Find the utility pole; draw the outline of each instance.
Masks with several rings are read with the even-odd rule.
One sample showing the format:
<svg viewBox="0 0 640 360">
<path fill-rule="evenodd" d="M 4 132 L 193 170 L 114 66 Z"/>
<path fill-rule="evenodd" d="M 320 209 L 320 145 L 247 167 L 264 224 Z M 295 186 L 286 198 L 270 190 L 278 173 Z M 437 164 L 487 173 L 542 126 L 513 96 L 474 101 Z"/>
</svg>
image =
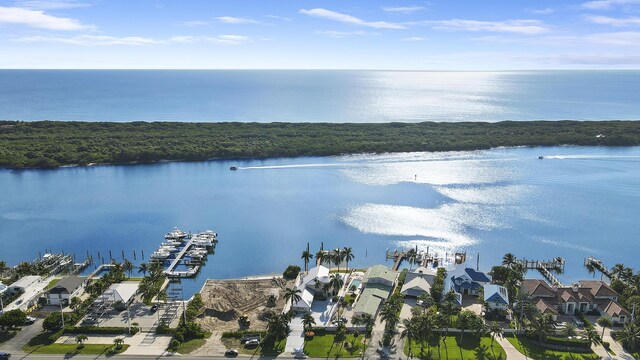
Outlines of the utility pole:
<svg viewBox="0 0 640 360">
<path fill-rule="evenodd" d="M 62 327 L 64 330 L 64 315 L 63 311 L 62 298 L 60 298 L 59 301 L 61 316 Z"/>
</svg>

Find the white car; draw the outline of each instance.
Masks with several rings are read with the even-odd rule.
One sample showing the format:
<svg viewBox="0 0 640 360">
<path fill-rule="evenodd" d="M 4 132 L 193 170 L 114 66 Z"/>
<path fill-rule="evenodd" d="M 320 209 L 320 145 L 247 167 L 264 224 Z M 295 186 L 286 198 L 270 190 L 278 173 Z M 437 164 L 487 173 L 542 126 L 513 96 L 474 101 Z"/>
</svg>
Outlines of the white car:
<svg viewBox="0 0 640 360">
<path fill-rule="evenodd" d="M 27 316 L 25 322 L 25 324 L 32 324 L 37 320 L 36 318 L 31 316 Z"/>
</svg>

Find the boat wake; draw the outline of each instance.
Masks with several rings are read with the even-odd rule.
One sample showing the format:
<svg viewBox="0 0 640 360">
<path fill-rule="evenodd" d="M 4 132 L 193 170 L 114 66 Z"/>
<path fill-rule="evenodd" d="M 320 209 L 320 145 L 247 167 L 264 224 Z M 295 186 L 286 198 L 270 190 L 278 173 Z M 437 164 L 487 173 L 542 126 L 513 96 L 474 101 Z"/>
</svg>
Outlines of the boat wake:
<svg viewBox="0 0 640 360">
<path fill-rule="evenodd" d="M 640 160 L 640 156 L 634 155 L 588 155 L 556 155 L 544 156 L 544 159 L 558 159 L 562 160 L 567 159 L 577 159 L 594 160 L 598 160 L 603 159 L 601 160 L 612 159 L 616 160 L 619 159 L 627 159 L 635 161 Z"/>
</svg>

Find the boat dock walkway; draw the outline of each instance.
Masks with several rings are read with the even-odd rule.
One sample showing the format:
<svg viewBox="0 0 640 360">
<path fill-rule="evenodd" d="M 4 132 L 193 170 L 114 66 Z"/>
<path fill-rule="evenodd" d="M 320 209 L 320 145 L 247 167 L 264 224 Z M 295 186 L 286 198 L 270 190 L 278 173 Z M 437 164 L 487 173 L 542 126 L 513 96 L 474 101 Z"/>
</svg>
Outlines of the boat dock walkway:
<svg viewBox="0 0 640 360">
<path fill-rule="evenodd" d="M 175 257 L 164 272 L 169 277 L 193 277 L 198 273 L 203 259 L 198 259 L 196 264 L 191 263 L 187 270 L 175 270 L 182 263 L 188 263 L 185 257 L 190 256 L 190 250 L 199 249 L 208 249 L 214 246 L 217 242 L 216 234 L 210 231 L 199 233 L 189 237 L 184 245 L 175 256 Z"/>
<path fill-rule="evenodd" d="M 530 260 L 524 259 L 517 259 L 515 263 L 522 265 L 526 269 L 531 270 L 535 270 L 539 271 L 544 278 L 553 286 L 562 286 L 562 284 L 553 273 L 554 270 L 557 273 L 564 273 L 565 265 L 565 260 L 561 257 L 557 257 L 549 261 Z"/>
<path fill-rule="evenodd" d="M 395 250 L 391 251 L 387 249 L 386 252 L 386 258 L 394 261 L 392 268 L 393 271 L 398 271 L 401 264 L 405 260 L 423 267 L 427 267 L 432 264 L 436 267 L 441 266 L 445 266 L 449 261 L 449 255 L 453 255 L 454 262 L 457 265 L 465 263 L 466 259 L 466 252 L 457 252 L 453 254 L 447 254 L 446 252 L 444 258 L 438 256 L 438 254 L 422 251 L 416 249 L 412 249 L 408 251 L 400 250 Z"/>
<path fill-rule="evenodd" d="M 612 280 L 613 276 L 611 273 L 611 270 L 606 267 L 602 261 L 594 257 L 590 256 L 586 258 L 585 257 L 584 266 L 586 267 L 591 266 L 596 270 L 600 271 L 603 275 Z"/>
</svg>

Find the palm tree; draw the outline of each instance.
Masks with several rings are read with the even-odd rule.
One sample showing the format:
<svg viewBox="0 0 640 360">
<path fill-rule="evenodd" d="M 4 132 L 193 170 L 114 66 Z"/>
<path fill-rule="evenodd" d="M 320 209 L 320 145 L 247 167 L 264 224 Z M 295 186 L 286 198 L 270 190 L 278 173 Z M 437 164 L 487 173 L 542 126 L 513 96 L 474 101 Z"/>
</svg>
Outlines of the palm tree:
<svg viewBox="0 0 640 360">
<path fill-rule="evenodd" d="M 624 271 L 625 268 L 623 264 L 619 263 L 617 263 L 612 267 L 610 271 L 611 275 L 615 278 L 619 278 L 620 274 Z"/>
<path fill-rule="evenodd" d="M 493 347 L 494 341 L 496 337 L 501 337 L 503 333 L 503 330 L 501 326 L 497 322 L 493 321 L 489 324 L 489 332 L 491 336 L 491 347 Z"/>
<path fill-rule="evenodd" d="M 595 277 L 595 270 L 596 272 L 595 266 L 591 263 L 587 263 L 585 266 L 589 273 L 590 274 L 592 274 L 592 277 Z"/>
<path fill-rule="evenodd" d="M 355 257 L 354 255 L 351 247 L 344 247 L 342 253 L 343 257 L 346 262 L 346 265 L 348 271 L 349 265 L 349 261 L 352 261 Z"/>
<path fill-rule="evenodd" d="M 412 268 L 412 265 L 415 264 L 417 256 L 417 252 L 416 249 L 412 248 L 413 249 L 408 250 L 406 254 L 407 261 L 409 262 L 410 266 L 409 270 L 413 269 Z"/>
<path fill-rule="evenodd" d="M 131 272 L 135 269 L 135 265 L 130 261 L 127 259 L 125 259 L 122 265 L 122 269 L 128 273 L 128 277 L 130 278 L 131 276 Z"/>
<path fill-rule="evenodd" d="M 114 344 L 116 347 L 116 349 L 118 349 L 122 348 L 122 344 L 124 343 L 124 339 L 122 338 L 117 338 L 113 340 Z"/>
<path fill-rule="evenodd" d="M 75 340 L 78 345 L 78 348 L 82 348 L 84 345 L 84 340 L 85 342 L 88 338 L 86 335 L 82 334 L 78 334 L 77 336 L 76 334 Z"/>
<path fill-rule="evenodd" d="M 76 311 L 82 302 L 82 300 L 78 297 L 74 297 L 70 299 L 70 306 L 73 311 Z"/>
<path fill-rule="evenodd" d="M 408 355 L 411 357 L 413 356 L 412 345 L 413 340 L 417 338 L 417 334 L 416 323 L 411 319 L 404 319 L 402 323 L 404 328 L 400 335 L 401 338 L 406 338 L 408 343 L 409 351 Z"/>
<path fill-rule="evenodd" d="M 326 261 L 326 254 L 324 251 L 320 250 L 315 254 L 315 255 L 318 265 L 321 265 L 325 263 Z"/>
<path fill-rule="evenodd" d="M 604 333 L 606 328 L 609 328 L 613 326 L 613 322 L 608 317 L 602 316 L 598 318 L 596 322 L 599 325 L 603 328 L 601 338 L 604 338 Z"/>
<path fill-rule="evenodd" d="M 335 249 L 332 253 L 331 257 L 333 262 L 337 267 L 338 273 L 340 270 L 340 263 L 341 263 L 343 259 L 343 255 L 341 250 L 339 249 Z"/>
<path fill-rule="evenodd" d="M 553 321 L 552 317 L 549 315 L 540 315 L 542 314 L 536 316 L 530 321 L 529 325 L 530 331 L 532 335 L 537 336 L 540 343 L 544 343 L 546 341 L 548 334 L 552 331 Z"/>
<path fill-rule="evenodd" d="M 301 259 L 303 259 L 304 260 L 305 272 L 308 272 L 308 265 L 310 261 L 313 257 L 313 254 L 309 251 L 308 247 L 306 251 L 305 249 L 302 253 Z"/>
<path fill-rule="evenodd" d="M 516 258 L 512 253 L 508 253 L 503 256 L 502 264 L 503 266 L 511 268 L 516 262 Z"/>
<path fill-rule="evenodd" d="M 465 310 L 466 311 L 461 311 L 458 315 L 457 321 L 457 325 L 461 332 L 460 337 L 460 341 L 462 341 L 463 336 L 466 330 L 469 329 L 470 325 L 472 325 L 473 320 L 473 316 L 475 316 L 475 314 L 469 311 Z"/>
<path fill-rule="evenodd" d="M 301 295 L 301 290 L 295 287 L 292 287 L 285 290 L 284 297 L 285 301 L 289 301 L 292 308 L 295 303 L 296 303 L 302 299 Z"/>
<path fill-rule="evenodd" d="M 618 332 L 618 339 L 627 350 L 634 352 L 640 349 L 640 326 L 634 323 L 627 323 L 621 331 Z"/>
<path fill-rule="evenodd" d="M 342 278 L 339 274 L 332 274 L 330 277 L 329 285 L 336 294 L 338 293 L 344 284 L 344 280 Z"/>
<path fill-rule="evenodd" d="M 6 263 L 6 261 L 0 261 L 0 280 L 3 276 L 4 272 L 8 270 L 9 268 Z"/>
<path fill-rule="evenodd" d="M 143 273 L 143 276 L 146 276 L 147 271 L 149 271 L 149 264 L 147 263 L 141 263 L 138 267 L 138 273 Z"/>
<path fill-rule="evenodd" d="M 577 328 L 575 324 L 571 323 L 566 323 L 563 328 L 562 331 L 562 335 L 566 336 L 567 337 L 576 336 L 577 334 Z"/>
<path fill-rule="evenodd" d="M 596 330 L 593 327 L 589 327 L 584 330 L 584 335 L 591 345 L 597 345 L 595 346 L 601 345 L 603 344 L 602 339 L 598 334 Z"/>
<path fill-rule="evenodd" d="M 311 329 L 316 323 L 314 318 L 310 312 L 307 312 L 303 315 L 302 320 L 303 328 L 307 331 Z"/>
</svg>

